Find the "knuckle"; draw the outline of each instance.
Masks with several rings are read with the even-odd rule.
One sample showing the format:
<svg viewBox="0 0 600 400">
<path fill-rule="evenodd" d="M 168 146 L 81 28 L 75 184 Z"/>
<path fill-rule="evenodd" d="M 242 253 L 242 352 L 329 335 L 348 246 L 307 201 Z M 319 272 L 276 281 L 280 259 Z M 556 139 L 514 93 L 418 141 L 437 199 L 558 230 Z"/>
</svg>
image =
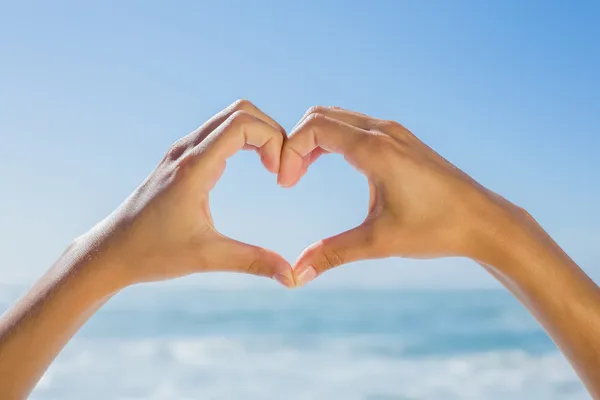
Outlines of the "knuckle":
<svg viewBox="0 0 600 400">
<path fill-rule="evenodd" d="M 193 157 L 189 154 L 182 157 L 175 161 L 172 172 L 172 177 L 178 180 L 180 180 L 189 175 L 192 168 L 193 161 Z"/>
<path fill-rule="evenodd" d="M 280 147 L 284 145 L 283 144 L 285 140 L 286 137 L 284 133 L 278 131 L 274 131 L 270 134 L 269 141 L 275 141 Z"/>
<path fill-rule="evenodd" d="M 392 129 L 404 129 L 404 128 L 401 124 L 394 120 L 387 120 L 383 119 L 385 120 L 378 120 L 379 123 L 382 127 Z"/>
<path fill-rule="evenodd" d="M 517 214 L 519 215 L 526 220 L 530 222 L 536 221 L 535 220 L 535 219 L 531 213 L 524 208 L 520 206 L 515 206 Z"/>
<path fill-rule="evenodd" d="M 392 149 L 397 145 L 397 141 L 392 137 L 388 135 L 384 134 L 382 134 L 376 136 L 376 141 L 378 145 L 382 150 L 385 149 Z"/>
<path fill-rule="evenodd" d="M 260 264 L 257 259 L 253 259 L 248 265 L 245 270 L 246 274 L 256 275 L 260 275 L 261 270 L 260 265 Z"/>
<path fill-rule="evenodd" d="M 168 151 L 167 152 L 164 160 L 168 160 L 173 161 L 179 159 L 186 150 L 187 146 L 183 139 L 179 139 L 179 140 L 172 144 Z"/>
<path fill-rule="evenodd" d="M 392 135 L 405 138 L 409 135 L 411 135 L 410 131 L 403 126 L 403 125 L 396 121 L 392 120 L 381 120 L 379 124 L 382 130 L 388 132 Z"/>
<path fill-rule="evenodd" d="M 232 124 L 243 124 L 248 122 L 254 119 L 254 117 L 248 112 L 244 110 L 236 110 L 236 111 L 232 113 L 229 119 Z"/>
<path fill-rule="evenodd" d="M 377 155 L 382 157 L 383 159 L 387 159 L 394 154 L 398 145 L 397 141 L 393 137 L 384 134 L 373 137 L 373 142 L 372 146 L 373 150 Z"/>
<path fill-rule="evenodd" d="M 309 126 L 316 125 L 323 123 L 327 118 L 324 114 L 315 112 L 308 115 L 305 120 L 304 123 L 305 126 Z"/>
<path fill-rule="evenodd" d="M 398 122 L 394 120 L 384 119 L 378 119 L 379 123 L 384 126 L 393 127 L 397 127 L 401 126 Z"/>
<path fill-rule="evenodd" d="M 230 107 L 234 110 L 249 110 L 255 108 L 255 107 L 252 102 L 246 99 L 237 99 Z"/>
<path fill-rule="evenodd" d="M 305 115 L 318 114 L 323 114 L 327 109 L 326 107 L 322 106 L 311 106 L 307 111 Z"/>
<path fill-rule="evenodd" d="M 327 249 L 323 254 L 324 261 L 326 270 L 327 269 L 331 269 L 339 266 L 343 264 L 343 260 L 338 251 L 337 251 L 333 249 Z"/>
</svg>

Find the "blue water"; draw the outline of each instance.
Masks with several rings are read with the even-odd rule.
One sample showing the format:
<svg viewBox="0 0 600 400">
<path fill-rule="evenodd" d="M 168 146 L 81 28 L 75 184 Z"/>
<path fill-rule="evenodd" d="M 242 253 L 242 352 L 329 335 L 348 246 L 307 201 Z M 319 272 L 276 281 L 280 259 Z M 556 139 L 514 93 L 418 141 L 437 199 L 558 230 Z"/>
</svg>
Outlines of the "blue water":
<svg viewBox="0 0 600 400">
<path fill-rule="evenodd" d="M 189 287 L 164 289 L 157 285 L 131 289 L 116 297 L 86 324 L 49 370 L 32 395 L 33 399 L 443 399 L 589 399 L 571 368 L 547 336 L 517 301 L 503 291 L 364 291 L 338 290 L 210 291 Z"/>
</svg>

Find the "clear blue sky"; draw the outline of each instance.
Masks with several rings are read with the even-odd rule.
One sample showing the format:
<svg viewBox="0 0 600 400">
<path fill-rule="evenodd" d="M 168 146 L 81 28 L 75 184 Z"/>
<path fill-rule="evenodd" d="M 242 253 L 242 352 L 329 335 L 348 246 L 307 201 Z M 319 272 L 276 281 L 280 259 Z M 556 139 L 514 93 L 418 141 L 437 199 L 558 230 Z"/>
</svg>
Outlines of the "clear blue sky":
<svg viewBox="0 0 600 400">
<path fill-rule="evenodd" d="M 0 1 L 0 283 L 30 283 L 43 272 L 72 240 L 114 209 L 154 167 L 170 144 L 239 97 L 249 99 L 290 129 L 310 105 L 337 105 L 401 122 L 436 150 L 484 184 L 529 210 L 596 280 L 600 279 L 600 69 L 600 6 L 584 2 L 500 1 L 433 1 L 328 1 L 267 2 L 233 1 L 177 1 L 34 2 Z M 309 243 L 359 223 L 365 215 L 368 197 L 366 180 L 336 156 L 323 157 L 296 189 L 284 190 L 275 185 L 275 177 L 264 171 L 254 153 L 236 155 L 211 199 L 218 229 L 232 236 L 277 250 L 291 261 Z M 360 263 L 327 274 L 314 286 L 488 287 L 496 283 L 469 261 L 453 259 L 437 261 L 388 260 Z M 272 285 L 251 277 L 193 277 L 185 283 L 235 285 Z"/>
</svg>

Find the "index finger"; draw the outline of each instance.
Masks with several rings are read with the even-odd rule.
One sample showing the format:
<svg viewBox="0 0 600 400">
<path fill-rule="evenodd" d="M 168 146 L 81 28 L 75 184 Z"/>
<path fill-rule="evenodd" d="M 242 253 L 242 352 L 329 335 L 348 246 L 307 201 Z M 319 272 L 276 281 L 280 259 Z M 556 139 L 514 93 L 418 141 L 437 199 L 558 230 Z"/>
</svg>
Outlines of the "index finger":
<svg viewBox="0 0 600 400">
<path fill-rule="evenodd" d="M 321 114 L 341 121 L 346 123 L 368 131 L 379 126 L 383 121 L 368 115 L 334 106 L 314 106 L 309 108 L 300 120 L 297 125 L 298 126 L 307 118 L 312 114 Z"/>
<path fill-rule="evenodd" d="M 241 99 L 236 101 L 223 110 L 212 117 L 198 128 L 189 134 L 188 140 L 195 146 L 201 142 L 216 129 L 220 126 L 237 111 L 243 111 L 249 113 L 258 118 L 270 124 L 283 134 L 285 134 L 284 128 L 273 119 L 248 100 Z"/>
<path fill-rule="evenodd" d="M 205 152 L 210 161 L 216 163 L 220 161 L 224 161 L 243 149 L 248 145 L 258 148 L 263 162 L 271 172 L 278 172 L 280 164 L 280 156 L 284 138 L 284 134 L 271 124 L 263 120 L 248 112 L 238 110 L 232 114 L 202 142 L 197 146 L 199 151 Z"/>
<path fill-rule="evenodd" d="M 329 152 L 341 154 L 353 165 L 360 170 L 365 171 L 368 167 L 368 155 L 371 149 L 372 134 L 367 131 L 325 115 L 316 113 L 308 116 L 296 128 L 284 145 L 282 150 L 278 180 L 279 185 L 286 187 L 292 186 L 297 183 L 301 176 L 304 157 L 311 153 L 314 149 L 321 148 Z"/>
</svg>

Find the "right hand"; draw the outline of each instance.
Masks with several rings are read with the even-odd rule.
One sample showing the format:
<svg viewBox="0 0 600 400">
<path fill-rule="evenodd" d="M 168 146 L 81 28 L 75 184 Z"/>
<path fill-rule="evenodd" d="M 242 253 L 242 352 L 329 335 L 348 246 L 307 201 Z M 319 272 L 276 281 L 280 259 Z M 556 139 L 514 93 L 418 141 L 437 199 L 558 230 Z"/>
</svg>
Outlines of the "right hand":
<svg viewBox="0 0 600 400">
<path fill-rule="evenodd" d="M 475 245 L 482 231 L 488 233 L 493 237 L 506 219 L 504 215 L 517 215 L 522 211 L 501 197 L 483 187 L 435 152 L 397 122 L 376 119 L 366 115 L 333 107 L 312 107 L 303 117 L 284 144 L 278 179 L 280 185 L 287 187 L 294 186 L 306 172 L 308 167 L 323 153 L 332 152 L 344 155 L 345 159 L 369 178 L 370 200 L 368 214 L 363 223 L 357 227 L 333 237 L 322 240 L 308 247 L 298 259 L 294 268 L 296 284 L 301 286 L 326 270 L 354 261 L 395 256 L 414 258 L 430 258 L 446 256 L 463 256 L 476 257 L 481 246 Z M 497 219 L 491 216 L 500 214 L 504 216 Z"/>
</svg>

